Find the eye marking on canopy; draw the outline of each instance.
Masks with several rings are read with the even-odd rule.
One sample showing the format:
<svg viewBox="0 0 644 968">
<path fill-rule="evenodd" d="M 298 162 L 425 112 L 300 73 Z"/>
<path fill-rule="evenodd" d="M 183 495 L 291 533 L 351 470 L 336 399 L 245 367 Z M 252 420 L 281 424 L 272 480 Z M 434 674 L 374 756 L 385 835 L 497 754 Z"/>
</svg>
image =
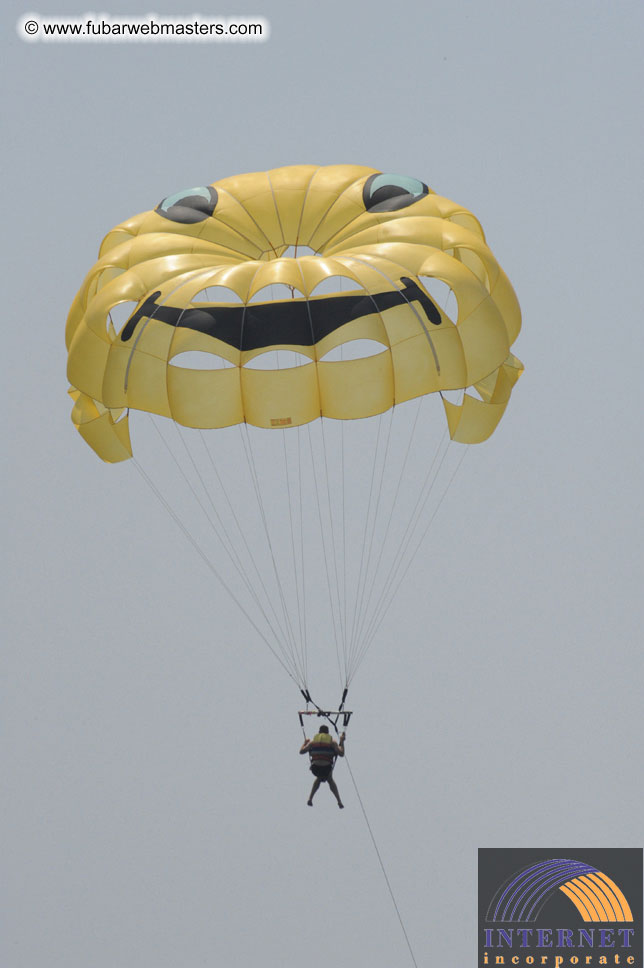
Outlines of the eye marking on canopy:
<svg viewBox="0 0 644 968">
<path fill-rule="evenodd" d="M 363 190 L 363 200 L 366 210 L 370 212 L 392 212 L 406 207 L 412 204 L 429 193 L 429 189 L 427 185 L 419 180 L 408 176 L 381 173 L 372 175 L 366 180 Z"/>
<path fill-rule="evenodd" d="M 184 189 L 167 197 L 154 210 L 163 217 L 175 222 L 186 224 L 196 223 L 204 220 L 213 214 L 218 200 L 217 190 L 210 186 Z"/>
</svg>

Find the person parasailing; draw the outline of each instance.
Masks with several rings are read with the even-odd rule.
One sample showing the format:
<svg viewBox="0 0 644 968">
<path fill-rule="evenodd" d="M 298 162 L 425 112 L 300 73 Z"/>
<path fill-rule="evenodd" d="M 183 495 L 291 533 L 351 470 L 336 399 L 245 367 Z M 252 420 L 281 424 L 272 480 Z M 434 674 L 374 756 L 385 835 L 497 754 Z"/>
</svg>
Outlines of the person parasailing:
<svg viewBox="0 0 644 968">
<path fill-rule="evenodd" d="M 321 725 L 317 734 L 310 740 L 306 738 L 300 749 L 300 754 L 309 753 L 310 759 L 310 769 L 316 778 L 312 787 L 307 803 L 308 807 L 313 805 L 313 798 L 321 783 L 327 782 L 340 809 L 344 808 L 337 786 L 333 778 L 333 773 L 336 757 L 344 757 L 345 732 L 341 734 L 339 743 L 335 742 L 331 736 L 327 725 Z"/>
</svg>

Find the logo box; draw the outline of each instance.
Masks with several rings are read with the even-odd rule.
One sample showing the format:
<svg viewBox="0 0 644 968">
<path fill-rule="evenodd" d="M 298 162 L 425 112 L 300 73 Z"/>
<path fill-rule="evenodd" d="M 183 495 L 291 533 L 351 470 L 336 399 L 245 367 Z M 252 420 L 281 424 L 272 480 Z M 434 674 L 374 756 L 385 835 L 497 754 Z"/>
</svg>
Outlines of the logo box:
<svg viewBox="0 0 644 968">
<path fill-rule="evenodd" d="M 643 853 L 641 848 L 480 848 L 479 853 L 479 924 L 478 963 L 481 968 L 504 968 L 509 965 L 545 968 L 601 968 L 608 965 L 642 968 L 642 913 Z"/>
</svg>

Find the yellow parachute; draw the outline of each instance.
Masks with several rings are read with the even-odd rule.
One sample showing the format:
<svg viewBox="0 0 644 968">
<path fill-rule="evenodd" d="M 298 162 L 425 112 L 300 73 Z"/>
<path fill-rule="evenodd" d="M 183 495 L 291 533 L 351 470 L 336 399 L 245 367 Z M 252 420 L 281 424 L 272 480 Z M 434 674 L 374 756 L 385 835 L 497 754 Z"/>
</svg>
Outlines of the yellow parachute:
<svg viewBox="0 0 644 968">
<path fill-rule="evenodd" d="M 143 411 L 199 431 L 239 426 L 268 429 L 277 442 L 274 456 L 292 445 L 293 428 L 373 418 L 430 395 L 439 395 L 450 439 L 466 444 L 486 440 L 500 421 L 523 367 L 510 350 L 520 328 L 520 309 L 512 287 L 487 245 L 480 223 L 468 210 L 438 195 L 420 180 L 353 165 L 325 166 L 302 165 L 231 177 L 166 197 L 156 208 L 121 223 L 109 233 L 69 312 L 66 335 L 73 424 L 102 459 L 113 464 L 132 457 L 129 412 Z M 365 559 L 372 545 L 379 565 L 390 534 L 390 518 L 377 538 L 372 530 L 384 488 L 372 474 L 353 613 L 351 618 L 345 557 L 347 545 L 361 535 L 338 537 L 347 520 L 345 507 L 347 443 L 342 437 L 342 521 L 333 517 L 337 505 L 330 489 L 320 504 L 321 470 L 312 453 L 311 484 L 316 488 L 325 556 L 336 647 L 345 656 L 344 687 L 379 625 L 366 617 L 371 595 L 381 609 L 396 582 L 379 589 Z M 264 634 L 279 651 L 289 639 L 285 662 L 294 678 L 305 687 L 306 587 L 295 545 L 306 541 L 303 506 L 293 513 L 298 487 L 302 489 L 302 448 L 297 446 L 298 481 L 286 471 L 295 592 L 262 590 L 251 563 L 241 584 L 258 599 L 274 630 Z M 233 540 L 238 514 L 221 541 L 238 566 L 247 551 Z M 256 494 L 263 480 L 250 460 L 248 467 Z M 389 450 L 372 463 L 386 469 L 394 462 Z M 400 483 L 390 489 L 394 504 L 401 504 Z M 290 603 L 297 597 L 300 618 L 289 616 Z M 252 559 L 253 537 L 242 539 Z M 411 515 L 412 535 L 423 530 Z M 398 464 L 401 482 L 406 472 L 401 457 Z M 271 538 L 261 506 L 262 527 Z"/>
<path fill-rule="evenodd" d="M 75 399 L 73 420 L 82 435 L 105 461 L 119 461 L 131 456 L 127 419 L 118 420 L 125 408 L 152 412 L 193 428 L 218 428 L 242 422 L 265 428 L 306 424 L 322 416 L 344 419 L 372 416 L 412 398 L 433 392 L 472 388 L 459 407 L 445 400 L 451 438 L 469 444 L 487 439 L 500 420 L 522 367 L 509 350 L 520 329 L 520 311 L 513 289 L 486 244 L 481 226 L 470 212 L 431 191 L 421 182 L 352 165 L 297 166 L 234 177 L 170 196 L 154 209 L 121 224 L 110 232 L 71 309 L 67 323 L 68 373 Z M 306 364 L 276 371 L 248 367 L 255 356 L 286 347 L 306 358 Z M 358 339 L 379 343 L 382 352 L 355 360 L 324 360 L 332 349 Z M 434 303 L 421 281 L 424 277 L 443 281 L 454 294 L 457 309 L 449 316 Z M 182 353 L 210 354 L 230 364 L 219 369 L 182 367 Z M 255 294 L 276 282 L 291 287 L 294 299 L 252 303 Z M 111 313 L 119 304 L 133 302 L 138 306 L 119 334 L 111 325 Z M 327 278 L 346 279 L 353 292 L 316 295 L 316 290 Z M 207 302 L 205 295 L 210 287 L 225 287 L 238 302 Z"/>
</svg>

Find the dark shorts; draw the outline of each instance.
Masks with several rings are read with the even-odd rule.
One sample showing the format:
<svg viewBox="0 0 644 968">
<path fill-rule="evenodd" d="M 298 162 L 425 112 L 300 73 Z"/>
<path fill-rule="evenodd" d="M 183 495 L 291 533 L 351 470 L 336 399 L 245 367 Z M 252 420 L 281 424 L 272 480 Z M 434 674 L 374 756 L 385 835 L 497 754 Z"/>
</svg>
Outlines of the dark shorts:
<svg viewBox="0 0 644 968">
<path fill-rule="evenodd" d="M 333 769 L 333 764 L 328 765 L 326 764 L 312 764 L 310 768 L 311 771 L 320 781 L 325 782 L 331 777 Z"/>
</svg>

